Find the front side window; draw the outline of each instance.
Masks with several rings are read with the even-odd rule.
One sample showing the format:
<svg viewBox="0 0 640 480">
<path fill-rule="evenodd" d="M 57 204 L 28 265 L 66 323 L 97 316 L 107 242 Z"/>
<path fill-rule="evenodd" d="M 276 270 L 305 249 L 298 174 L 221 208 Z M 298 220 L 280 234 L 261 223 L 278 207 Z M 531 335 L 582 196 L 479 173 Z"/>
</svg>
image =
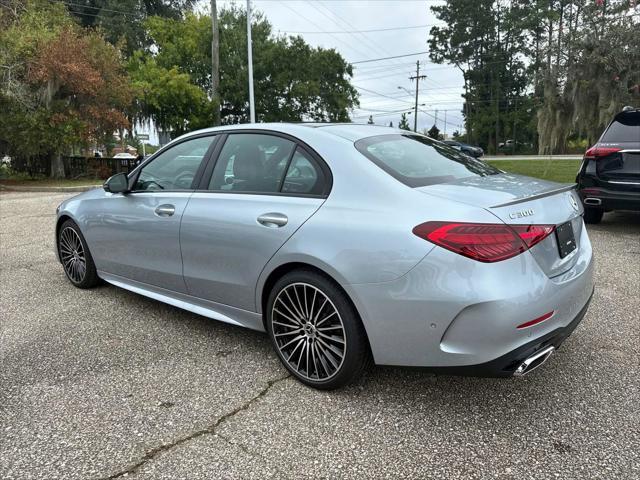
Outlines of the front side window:
<svg viewBox="0 0 640 480">
<path fill-rule="evenodd" d="M 358 141 L 354 144 L 360 152 L 389 174 L 409 187 L 420 187 L 434 184 L 450 182 L 462 178 L 484 176 L 498 174 L 499 170 L 480 160 L 468 156 L 449 146 L 422 136 L 409 134 L 390 134 L 365 138 Z"/>
<path fill-rule="evenodd" d="M 184 141 L 160 154 L 149 163 L 142 168 L 134 186 L 134 191 L 192 190 L 192 184 L 198 169 L 215 137 L 207 136 Z"/>
<path fill-rule="evenodd" d="M 273 135 L 272 134 L 230 134 L 223 147 L 215 166 L 208 190 L 228 192 L 276 193 L 281 191 L 285 171 L 295 148 L 295 143 L 287 139 Z"/>
</svg>

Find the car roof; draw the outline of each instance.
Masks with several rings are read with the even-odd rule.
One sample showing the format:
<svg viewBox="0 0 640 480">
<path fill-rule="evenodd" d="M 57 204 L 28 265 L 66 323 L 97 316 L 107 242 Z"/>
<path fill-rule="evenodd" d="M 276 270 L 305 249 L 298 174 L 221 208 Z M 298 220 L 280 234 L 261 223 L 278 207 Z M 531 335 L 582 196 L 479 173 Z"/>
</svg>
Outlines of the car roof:
<svg viewBox="0 0 640 480">
<path fill-rule="evenodd" d="M 408 131 L 391 127 L 367 124 L 341 123 L 300 122 L 298 123 L 254 123 L 227 125 L 218 127 L 214 127 L 191 132 L 179 138 L 185 138 L 196 134 L 220 131 L 245 130 L 247 129 L 256 130 L 275 131 L 292 135 L 297 136 L 304 132 L 304 129 L 311 128 L 349 140 L 354 142 L 360 139 L 377 135 L 409 133 Z"/>
</svg>

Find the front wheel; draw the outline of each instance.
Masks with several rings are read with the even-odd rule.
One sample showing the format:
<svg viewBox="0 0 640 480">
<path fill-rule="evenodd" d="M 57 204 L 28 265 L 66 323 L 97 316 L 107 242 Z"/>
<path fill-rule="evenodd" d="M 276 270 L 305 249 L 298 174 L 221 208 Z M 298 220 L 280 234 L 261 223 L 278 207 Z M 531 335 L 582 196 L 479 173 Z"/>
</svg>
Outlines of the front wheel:
<svg viewBox="0 0 640 480">
<path fill-rule="evenodd" d="M 66 275 L 70 282 L 76 287 L 84 289 L 93 287 L 100 283 L 100 279 L 97 275 L 96 268 L 86 242 L 77 224 L 71 220 L 67 220 L 61 225 L 58 235 L 58 253 Z"/>
<path fill-rule="evenodd" d="M 356 311 L 344 292 L 332 281 L 326 277 L 313 271 L 305 270 L 297 270 L 287 274 L 277 281 L 270 293 L 267 305 L 267 329 L 275 350 L 285 367 L 302 383 L 315 388 L 328 390 L 338 388 L 351 383 L 363 374 L 370 361 L 370 356 L 366 334 Z"/>
</svg>

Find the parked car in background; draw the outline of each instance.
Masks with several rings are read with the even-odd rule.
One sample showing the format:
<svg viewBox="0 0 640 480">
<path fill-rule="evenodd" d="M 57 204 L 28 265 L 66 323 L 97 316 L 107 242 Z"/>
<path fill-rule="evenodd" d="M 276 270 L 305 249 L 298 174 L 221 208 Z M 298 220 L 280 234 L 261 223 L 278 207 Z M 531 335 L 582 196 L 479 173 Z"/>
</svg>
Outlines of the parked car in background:
<svg viewBox="0 0 640 480">
<path fill-rule="evenodd" d="M 78 288 L 91 288 L 101 280 L 172 305 L 231 324 L 267 332 L 275 351 L 285 367 L 300 381 L 315 388 L 333 389 L 359 378 L 369 363 L 429 367 L 441 373 L 498 376 L 525 375 L 542 364 L 583 319 L 593 291 L 592 249 L 582 218 L 582 207 L 572 186 L 506 173 L 430 138 L 402 130 L 370 125 L 274 123 L 218 127 L 190 133 L 173 141 L 127 175 L 119 172 L 103 186 L 64 201 L 58 208 L 55 232 L 58 257 L 70 282 Z"/>
<path fill-rule="evenodd" d="M 599 223 L 605 211 L 626 210 L 640 211 L 640 108 L 626 107 L 623 111 L 617 114 L 609 124 L 596 144 L 587 150 L 576 179 L 579 193 L 585 208 L 585 222 L 590 223 Z"/>
<path fill-rule="evenodd" d="M 484 152 L 482 148 L 477 146 L 472 146 L 458 141 L 452 140 L 446 140 L 442 142 L 468 155 L 478 158 L 482 156 Z"/>
<path fill-rule="evenodd" d="M 523 151 L 529 151 L 534 147 L 530 142 L 526 142 L 516 141 L 512 139 L 509 139 L 504 142 L 498 143 L 498 152 L 507 154 L 512 153 L 523 153 Z"/>
<path fill-rule="evenodd" d="M 126 152 L 122 152 L 115 155 L 111 158 L 122 159 L 134 159 L 138 157 Z"/>
</svg>

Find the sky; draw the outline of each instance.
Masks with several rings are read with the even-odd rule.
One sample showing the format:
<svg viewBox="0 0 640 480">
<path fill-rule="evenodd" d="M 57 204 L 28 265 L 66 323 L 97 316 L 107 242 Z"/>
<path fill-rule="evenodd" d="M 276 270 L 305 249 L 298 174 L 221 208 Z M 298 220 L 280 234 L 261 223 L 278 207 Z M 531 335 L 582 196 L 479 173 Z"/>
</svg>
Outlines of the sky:
<svg viewBox="0 0 640 480">
<path fill-rule="evenodd" d="M 354 64 L 354 76 L 351 83 L 359 90 L 360 107 L 352 112 L 351 117 L 354 122 L 366 123 L 371 114 L 376 124 L 388 125 L 391 120 L 396 127 L 402 112 L 406 112 L 412 129 L 414 121 L 415 83 L 408 78 L 416 73 L 416 61 L 420 61 L 420 74 L 428 77 L 419 84 L 418 132 L 432 127 L 435 123 L 441 131 L 450 135 L 456 130 L 463 131 L 462 106 L 463 78 L 459 70 L 449 65 L 436 65 L 429 62 L 428 53 L 378 61 L 367 60 L 426 52 L 429 26 L 439 23 L 428 7 L 444 2 L 437 0 L 252 0 L 252 9 L 263 12 L 273 27 L 274 33 L 300 34 L 310 45 L 336 49 L 349 63 L 367 61 Z M 244 8 L 247 0 L 217 0 L 218 8 L 233 3 Z M 201 0 L 199 10 L 206 13 L 209 1 Z M 364 32 L 391 28 L 387 31 Z"/>
</svg>

